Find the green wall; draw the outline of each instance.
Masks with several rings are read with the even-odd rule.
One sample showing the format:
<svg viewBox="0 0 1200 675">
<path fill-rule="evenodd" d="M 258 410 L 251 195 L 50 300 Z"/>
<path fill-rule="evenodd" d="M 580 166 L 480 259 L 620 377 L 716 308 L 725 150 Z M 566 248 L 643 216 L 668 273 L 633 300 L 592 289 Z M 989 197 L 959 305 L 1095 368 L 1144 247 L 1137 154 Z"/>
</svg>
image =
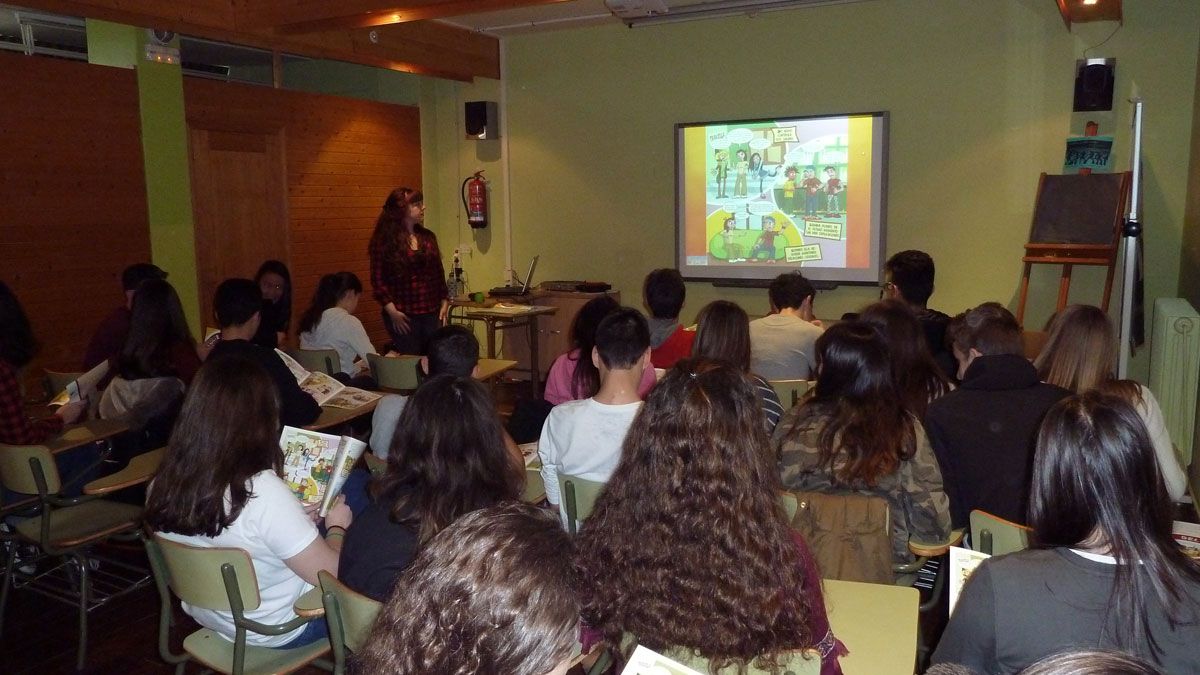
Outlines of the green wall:
<svg viewBox="0 0 1200 675">
<path fill-rule="evenodd" d="M 625 303 L 637 305 L 642 277 L 650 268 L 674 265 L 674 127 L 675 122 L 880 110 L 891 111 L 887 251 L 924 248 L 938 260 L 938 284 L 931 305 L 952 313 L 989 299 L 1015 305 L 1038 173 L 1061 171 L 1065 139 L 1085 118 L 1071 113 L 1075 61 L 1087 47 L 1112 37 L 1087 55 L 1117 58 L 1117 110 L 1100 119 L 1103 131 L 1118 134 L 1117 167 L 1128 164 L 1130 95 L 1146 98 L 1145 208 L 1148 299 L 1177 294 L 1200 18 L 1200 3 L 1144 0 L 1125 3 L 1125 23 L 1080 24 L 1068 33 L 1052 1 L 1041 0 L 971 3 L 954 0 L 904 0 L 827 6 L 647 28 L 599 27 L 564 30 L 506 38 L 506 82 L 515 265 L 540 252 L 539 279 L 604 279 L 625 292 Z M 449 133 L 462 103 L 493 84 L 436 83 L 422 100 L 423 123 L 436 125 L 436 140 L 425 137 L 426 191 L 438 197 L 429 215 L 447 251 L 452 232 L 463 238 L 463 225 L 447 217 L 457 205 L 458 184 L 487 149 Z M 767 311 L 765 292 L 690 284 L 685 319 L 718 296 L 738 300 L 753 314 Z M 502 229 L 494 230 L 490 248 L 479 246 L 466 263 L 476 289 L 499 283 L 503 262 Z M 1027 324 L 1035 328 L 1051 314 L 1057 287 L 1057 269 L 1045 268 L 1034 275 Z M 817 314 L 834 318 L 878 297 L 874 288 L 844 287 L 818 296 Z M 1071 300 L 1099 303 L 1102 277 L 1096 269 L 1077 271 Z M 1149 358 L 1144 351 L 1135 361 L 1133 375 L 1144 376 Z"/>
</svg>

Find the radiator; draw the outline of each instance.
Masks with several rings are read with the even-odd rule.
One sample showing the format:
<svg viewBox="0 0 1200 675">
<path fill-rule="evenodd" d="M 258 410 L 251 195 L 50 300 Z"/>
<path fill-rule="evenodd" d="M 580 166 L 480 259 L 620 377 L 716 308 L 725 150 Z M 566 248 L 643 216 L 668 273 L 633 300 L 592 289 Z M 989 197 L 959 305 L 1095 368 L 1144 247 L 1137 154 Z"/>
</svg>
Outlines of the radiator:
<svg viewBox="0 0 1200 675">
<path fill-rule="evenodd" d="M 1170 436 L 1177 449 L 1183 466 L 1188 467 L 1192 458 L 1197 408 L 1198 383 L 1200 385 L 1200 315 L 1186 300 L 1179 298 L 1159 298 L 1154 303 L 1150 375 L 1150 388 L 1160 404 Z"/>
</svg>

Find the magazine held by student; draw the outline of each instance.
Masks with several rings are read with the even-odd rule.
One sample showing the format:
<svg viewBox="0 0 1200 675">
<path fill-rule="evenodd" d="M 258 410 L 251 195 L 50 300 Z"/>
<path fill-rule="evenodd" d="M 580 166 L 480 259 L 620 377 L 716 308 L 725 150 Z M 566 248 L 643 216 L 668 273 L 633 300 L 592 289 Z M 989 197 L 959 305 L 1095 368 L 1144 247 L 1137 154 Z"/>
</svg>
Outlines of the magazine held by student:
<svg viewBox="0 0 1200 675">
<path fill-rule="evenodd" d="M 302 390 L 312 396 L 318 405 L 349 409 L 353 409 L 379 399 L 382 395 L 353 387 L 347 387 L 328 374 L 317 371 L 310 372 L 282 350 L 276 349 L 276 352 L 296 378 Z"/>
<path fill-rule="evenodd" d="M 353 467 L 367 447 L 366 443 L 349 436 L 339 436 L 285 426 L 280 438 L 280 445 L 284 452 L 284 480 L 301 501 L 307 505 L 320 503 L 319 515 L 324 517 L 350 474 Z"/>
</svg>

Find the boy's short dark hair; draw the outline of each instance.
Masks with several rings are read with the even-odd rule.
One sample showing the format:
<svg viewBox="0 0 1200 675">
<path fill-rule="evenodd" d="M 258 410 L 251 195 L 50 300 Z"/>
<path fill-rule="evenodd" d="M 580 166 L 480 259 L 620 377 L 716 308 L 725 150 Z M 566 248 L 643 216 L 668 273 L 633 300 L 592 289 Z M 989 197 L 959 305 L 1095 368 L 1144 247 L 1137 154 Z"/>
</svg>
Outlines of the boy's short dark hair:
<svg viewBox="0 0 1200 675">
<path fill-rule="evenodd" d="M 141 283 L 147 280 L 165 280 L 169 274 L 156 265 L 149 263 L 136 263 L 125 268 L 122 274 L 122 287 L 124 291 L 135 291 Z"/>
<path fill-rule="evenodd" d="M 811 283 L 799 272 L 789 272 L 778 275 L 771 283 L 768 290 L 770 301 L 775 308 L 780 310 L 788 308 L 798 309 L 803 303 L 805 299 L 815 295 L 815 290 Z"/>
<path fill-rule="evenodd" d="M 934 290 L 935 268 L 933 259 L 925 252 L 918 250 L 906 250 L 891 256 L 885 264 L 885 270 L 890 274 L 891 282 L 895 284 L 904 300 L 911 304 L 924 307 Z"/>
<path fill-rule="evenodd" d="M 644 283 L 644 294 L 646 303 L 653 318 L 673 319 L 678 317 L 685 301 L 686 289 L 681 275 L 676 269 L 661 268 L 651 271 L 646 277 Z"/>
<path fill-rule="evenodd" d="M 597 329 L 595 344 L 602 361 L 608 369 L 630 369 L 650 346 L 649 328 L 646 320 L 641 313 L 631 308 L 623 307 L 606 316 L 600 323 Z"/>
<path fill-rule="evenodd" d="M 232 326 L 239 326 L 245 324 L 257 313 L 261 311 L 263 302 L 261 289 L 257 283 L 250 279 L 240 278 L 231 278 L 221 282 L 215 293 L 213 308 L 218 323 L 218 327 L 222 329 Z"/>
<path fill-rule="evenodd" d="M 448 374 L 458 377 L 470 377 L 480 358 L 480 345 L 474 334 L 463 325 L 448 325 L 439 328 L 430 339 L 427 352 L 429 376 Z"/>
<path fill-rule="evenodd" d="M 982 355 L 1023 355 L 1024 351 L 1021 327 L 1011 312 L 1001 304 L 994 302 L 988 302 L 966 312 L 962 317 L 960 324 L 956 319 L 953 331 L 953 345 L 965 355 L 970 349 L 974 349 Z"/>
</svg>

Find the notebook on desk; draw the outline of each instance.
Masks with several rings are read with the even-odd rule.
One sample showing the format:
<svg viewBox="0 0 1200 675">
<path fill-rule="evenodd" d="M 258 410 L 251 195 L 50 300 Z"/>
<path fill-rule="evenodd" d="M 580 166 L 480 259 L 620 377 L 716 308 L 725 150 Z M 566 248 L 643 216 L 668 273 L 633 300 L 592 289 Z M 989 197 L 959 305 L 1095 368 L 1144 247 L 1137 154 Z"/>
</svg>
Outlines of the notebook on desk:
<svg viewBox="0 0 1200 675">
<path fill-rule="evenodd" d="M 526 276 L 523 283 L 519 285 L 508 285 L 496 287 L 489 290 L 488 294 L 493 297 L 508 297 L 525 295 L 531 287 L 531 283 L 534 272 L 540 256 L 535 255 L 531 262 Z"/>
</svg>

